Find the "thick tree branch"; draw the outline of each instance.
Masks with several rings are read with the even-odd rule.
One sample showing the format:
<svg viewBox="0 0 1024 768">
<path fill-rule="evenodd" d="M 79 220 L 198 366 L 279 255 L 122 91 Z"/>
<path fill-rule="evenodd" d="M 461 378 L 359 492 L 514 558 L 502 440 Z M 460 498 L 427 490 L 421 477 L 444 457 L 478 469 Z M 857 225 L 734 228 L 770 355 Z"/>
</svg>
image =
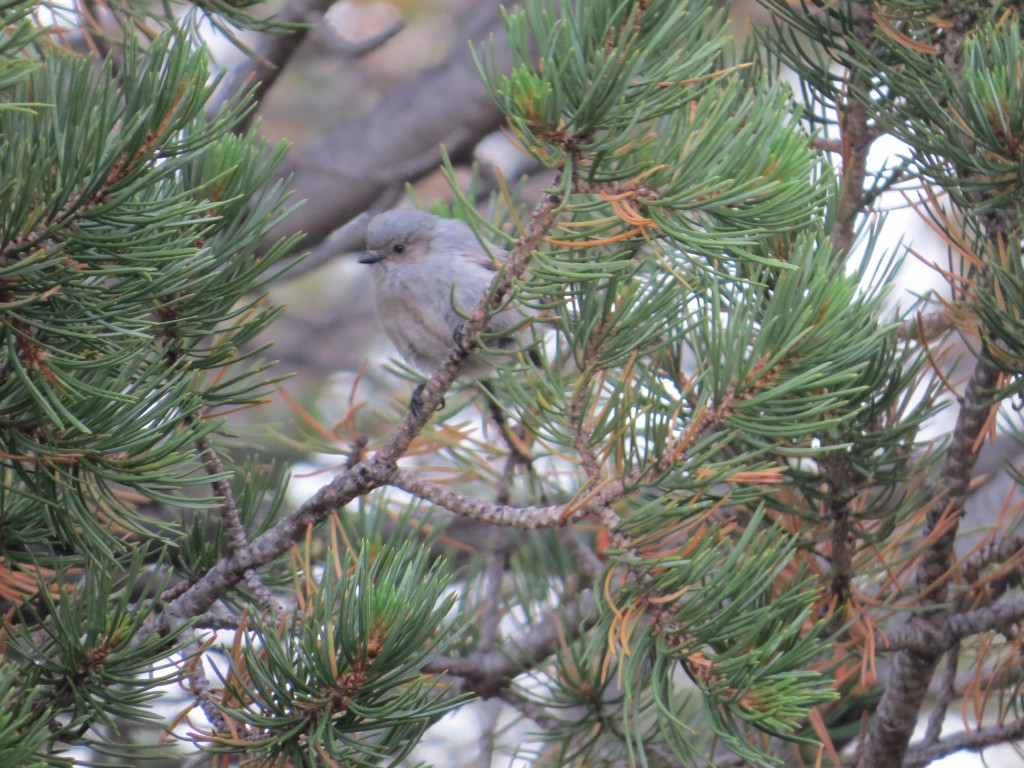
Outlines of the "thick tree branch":
<svg viewBox="0 0 1024 768">
<path fill-rule="evenodd" d="M 335 129 L 325 134 L 315 146 L 291 154 L 280 175 L 290 176 L 297 197 L 307 202 L 273 230 L 265 241 L 268 245 L 283 237 L 302 231 L 308 235 L 302 247 L 313 247 L 340 226 L 368 208 L 383 192 L 437 170 L 442 143 L 453 158 L 467 154 L 482 137 L 500 126 L 502 117 L 481 79 L 469 47 L 459 43 L 443 63 L 416 76 L 391 91 L 369 115 L 351 121 L 339 120 Z M 501 3 L 489 0 L 476 12 L 456 38 L 481 43 L 493 36 L 501 65 L 509 62 L 500 12 Z M 388 44 L 400 45 L 401 34 Z"/>
</svg>

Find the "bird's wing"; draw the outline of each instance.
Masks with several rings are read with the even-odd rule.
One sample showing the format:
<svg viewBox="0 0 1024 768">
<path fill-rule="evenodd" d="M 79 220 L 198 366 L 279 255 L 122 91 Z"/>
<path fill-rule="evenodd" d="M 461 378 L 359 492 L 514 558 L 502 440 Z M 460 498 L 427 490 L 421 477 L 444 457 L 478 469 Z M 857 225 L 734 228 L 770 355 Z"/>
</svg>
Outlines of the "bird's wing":
<svg viewBox="0 0 1024 768">
<path fill-rule="evenodd" d="M 506 256 L 505 252 L 496 248 L 492 248 L 492 252 L 497 261 L 493 260 L 488 253 L 478 246 L 477 248 L 463 250 L 459 258 L 465 259 L 469 266 L 476 270 L 480 270 L 486 277 L 487 283 L 491 280 Z"/>
<path fill-rule="evenodd" d="M 507 252 L 503 249 L 488 243 L 488 249 L 484 248 L 475 234 L 468 224 L 458 219 L 442 219 L 439 224 L 441 239 L 442 244 L 459 252 L 461 256 L 491 272 L 497 271 L 497 265 L 503 262 L 507 257 Z"/>
</svg>

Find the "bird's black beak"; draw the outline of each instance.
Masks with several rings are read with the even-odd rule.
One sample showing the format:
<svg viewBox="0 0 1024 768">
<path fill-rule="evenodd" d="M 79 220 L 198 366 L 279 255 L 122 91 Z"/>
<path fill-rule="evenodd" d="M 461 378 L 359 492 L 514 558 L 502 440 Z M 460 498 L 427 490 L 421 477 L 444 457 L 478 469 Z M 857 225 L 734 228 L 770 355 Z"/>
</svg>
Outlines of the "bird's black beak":
<svg viewBox="0 0 1024 768">
<path fill-rule="evenodd" d="M 383 257 L 373 252 L 366 251 L 362 253 L 358 258 L 359 263 L 368 264 L 373 264 L 381 261 Z"/>
</svg>

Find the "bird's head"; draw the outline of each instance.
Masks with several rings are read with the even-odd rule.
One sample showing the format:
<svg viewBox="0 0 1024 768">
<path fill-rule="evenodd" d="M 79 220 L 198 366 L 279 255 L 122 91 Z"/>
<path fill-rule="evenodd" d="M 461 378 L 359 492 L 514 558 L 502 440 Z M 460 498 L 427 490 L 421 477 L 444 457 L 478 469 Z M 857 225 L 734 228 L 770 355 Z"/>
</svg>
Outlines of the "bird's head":
<svg viewBox="0 0 1024 768">
<path fill-rule="evenodd" d="M 412 210 L 393 210 L 380 214 L 372 219 L 368 225 L 366 241 L 367 249 L 359 258 L 359 262 L 368 264 L 387 263 L 410 263 L 422 259 L 428 252 L 436 225 L 437 217 L 424 212 Z"/>
</svg>

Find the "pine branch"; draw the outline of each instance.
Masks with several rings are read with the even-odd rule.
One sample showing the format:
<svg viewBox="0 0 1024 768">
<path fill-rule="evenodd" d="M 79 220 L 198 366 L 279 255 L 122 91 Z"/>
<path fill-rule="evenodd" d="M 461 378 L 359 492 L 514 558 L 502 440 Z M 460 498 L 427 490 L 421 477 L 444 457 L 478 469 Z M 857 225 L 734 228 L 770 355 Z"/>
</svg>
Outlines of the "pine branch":
<svg viewBox="0 0 1024 768">
<path fill-rule="evenodd" d="M 152 631 L 164 633 L 190 618 L 205 612 L 243 578 L 246 571 L 269 564 L 285 552 L 306 533 L 307 527 L 319 524 L 333 511 L 342 508 L 356 498 L 392 482 L 398 472 L 397 462 L 426 423 L 458 373 L 460 366 L 475 348 L 479 335 L 486 327 L 512 285 L 526 270 L 531 256 L 553 224 L 555 212 L 561 201 L 557 195 L 547 195 L 537 207 L 526 231 L 509 254 L 504 266 L 495 277 L 488 294 L 482 297 L 464 324 L 459 342 L 451 351 L 439 370 L 424 386 L 418 409 L 410 408 L 403 421 L 373 456 L 340 473 L 297 509 L 259 537 L 220 560 L 182 594 L 169 601 L 163 613 L 149 622 L 141 637 Z"/>
<path fill-rule="evenodd" d="M 1000 371 L 986 352 L 979 357 L 960 403 L 960 409 L 939 482 L 927 514 L 926 531 L 929 543 L 918 564 L 915 576 L 919 603 L 931 611 L 917 614 L 909 622 L 925 627 L 930 632 L 942 632 L 950 577 L 955 557 L 954 546 L 982 439 L 993 409 L 997 406 Z M 859 765 L 884 768 L 901 764 L 920 709 L 941 654 L 906 650 L 897 653 L 891 677 L 863 745 Z M 984 207 L 994 194 L 979 186 L 966 192 L 965 200 L 978 207 L 977 217 L 993 253 L 1000 253 L 1008 232 L 1015 231 L 1020 222 L 1012 212 Z M 964 33 L 973 17 L 969 12 L 956 16 L 943 47 L 947 74 L 957 87 L 964 87 L 963 65 Z M 993 289 L 992 265 L 977 264 L 974 291 L 977 298 L 983 300 Z M 975 141 L 966 133 L 955 138 L 967 153 L 975 152 Z M 991 327 L 993 338 L 986 343 L 996 355 L 1001 345 L 997 329 Z M 965 168 L 960 171 L 966 179 L 972 174 Z"/>
<path fill-rule="evenodd" d="M 477 59 L 518 143 L 560 178 L 523 227 L 515 194 L 506 190 L 488 213 L 490 241 L 522 235 L 421 396 L 373 451 L 353 403 L 341 429 L 320 429 L 317 446 L 341 454 L 338 475 L 285 515 L 274 475 L 249 467 L 230 478 L 211 437 L 218 415 L 260 399 L 259 377 L 236 366 L 252 336 L 274 315 L 246 295 L 267 288 L 267 266 L 252 251 L 282 209 L 252 142 L 230 134 L 230 119 L 176 121 L 205 97 L 177 86 L 205 82 L 205 72 L 155 63 L 139 90 L 130 85 L 156 44 L 118 73 L 127 97 L 92 103 L 94 88 L 39 78 L 33 90 L 66 94 L 6 136 L 26 139 L 0 158 L 16 183 L 4 209 L 0 309 L 10 336 L 0 370 L 4 472 L 12 483 L 0 486 L 0 558 L 12 572 L 46 546 L 49 567 L 63 554 L 46 537 L 80 550 L 60 566 L 90 565 L 82 581 L 38 596 L 44 621 L 23 633 L 5 623 L 28 680 L 59 731 L 65 707 L 86 727 L 104 720 L 103 695 L 134 717 L 153 687 L 99 687 L 101 672 L 138 680 L 179 647 L 194 657 L 174 670 L 214 725 L 201 746 L 246 760 L 350 763 L 402 759 L 428 725 L 469 694 L 505 698 L 565 742 L 562 754 L 580 762 L 690 764 L 729 749 L 745 764 L 814 759 L 799 741 L 855 738 L 845 716 L 875 699 L 846 695 L 873 680 L 876 653 L 895 653 L 894 673 L 857 757 L 863 765 L 915 764 L 958 743 L 940 732 L 959 664 L 1024 620 L 1024 602 L 1016 592 L 1020 539 L 992 527 L 986 546 L 958 565 L 953 545 L 997 401 L 1017 395 L 1024 351 L 1014 135 L 1018 80 L 985 62 L 1015 62 L 1020 42 L 1006 14 L 991 38 L 962 18 L 917 20 L 898 8 L 843 1 L 808 12 L 777 0 L 792 35 L 776 53 L 802 73 L 809 121 L 829 132 L 813 141 L 774 71 L 738 61 L 723 43 L 724 16 L 673 0 L 528 3 L 508 20 L 511 70 L 504 44 Z M 894 269 L 849 268 L 860 221 L 891 183 L 915 175 L 947 189 L 958 214 L 935 221 L 965 273 L 945 270 L 965 309 L 890 322 L 882 296 Z M 311 216 L 436 166 L 435 127 L 467 137 L 498 114 L 490 104 L 464 129 L 450 95 L 427 91 L 467 64 L 455 51 L 441 69 L 385 98 L 381 113 L 344 130 L 373 132 L 333 153 Z M 465 424 L 427 425 L 506 298 L 539 312 L 534 366 L 517 356 L 487 384 L 490 409 L 507 446 Z M 948 379 L 927 341 L 977 319 L 983 346 L 944 455 L 918 442 Z M 194 626 L 236 628 L 223 694 L 204 677 Z M 446 534 L 426 523 L 409 536 L 410 521 L 438 506 L 455 528 L 477 522 L 489 534 L 451 564 L 439 555 Z M 870 182 L 864 158 L 877 136 L 902 136 L 914 155 Z M 906 749 L 927 685 L 945 653 L 947 666 L 925 743 Z M 143 512 L 184 504 L 200 507 L 193 528 L 150 535 Z M 26 172 L 49 138 L 68 139 L 40 156 L 72 158 L 94 151 L 94 178 L 69 162 L 50 175 Z M 160 602 L 131 597 L 99 557 L 136 582 L 143 570 L 166 575 Z M 296 610 L 278 618 L 261 611 L 284 567 L 294 573 Z M 404 463 L 416 459 L 453 477 L 495 483 L 477 498 Z M 120 513 L 135 524 L 146 555 L 124 572 Z M 995 686 L 1012 662 L 995 653 L 979 686 Z M 812 147 L 841 154 L 843 183 L 835 200 L 831 166 Z M 973 742 L 1012 738 L 1016 724 L 1004 706 L 1001 725 Z M 549 683 L 526 704 L 513 694 L 525 677 Z M 77 116 L 27 140 L 49 114 Z M 146 352 L 128 355 L 111 341 L 118 334 Z M 852 626 L 836 643 L 825 635 L 846 617 Z M 285 63 L 302 32 L 272 55 Z M 872 226 L 864 263 L 878 263 Z M 475 203 L 456 190 L 456 216 Z M 355 225 L 335 242 L 358 241 Z M 906 606 L 914 618 L 890 627 Z"/>
</svg>

